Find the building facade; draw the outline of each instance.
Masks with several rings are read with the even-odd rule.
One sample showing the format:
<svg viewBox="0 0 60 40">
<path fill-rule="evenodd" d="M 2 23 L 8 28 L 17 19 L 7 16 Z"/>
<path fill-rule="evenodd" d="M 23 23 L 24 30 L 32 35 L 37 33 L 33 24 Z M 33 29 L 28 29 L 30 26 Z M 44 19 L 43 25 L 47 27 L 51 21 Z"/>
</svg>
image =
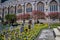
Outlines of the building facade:
<svg viewBox="0 0 60 40">
<path fill-rule="evenodd" d="M 17 14 L 15 15 L 23 14 L 29 12 L 30 14 L 33 10 L 37 10 L 45 12 L 45 14 L 49 15 L 47 14 L 50 12 L 60 12 L 60 0 L 7 0 L 9 1 L 5 1 L 5 2 L 0 4 L 0 16 L 2 17 L 6 15 L 7 14 Z"/>
</svg>

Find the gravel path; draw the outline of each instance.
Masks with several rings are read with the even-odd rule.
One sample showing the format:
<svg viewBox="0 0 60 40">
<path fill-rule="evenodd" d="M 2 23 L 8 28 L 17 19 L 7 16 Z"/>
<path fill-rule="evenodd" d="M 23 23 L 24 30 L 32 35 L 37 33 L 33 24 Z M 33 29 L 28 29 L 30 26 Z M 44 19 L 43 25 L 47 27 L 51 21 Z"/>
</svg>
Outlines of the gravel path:
<svg viewBox="0 0 60 40">
<path fill-rule="evenodd" d="M 56 40 L 54 39 L 53 30 L 49 29 L 46 29 L 42 30 L 42 31 L 39 35 L 35 40 Z"/>
</svg>

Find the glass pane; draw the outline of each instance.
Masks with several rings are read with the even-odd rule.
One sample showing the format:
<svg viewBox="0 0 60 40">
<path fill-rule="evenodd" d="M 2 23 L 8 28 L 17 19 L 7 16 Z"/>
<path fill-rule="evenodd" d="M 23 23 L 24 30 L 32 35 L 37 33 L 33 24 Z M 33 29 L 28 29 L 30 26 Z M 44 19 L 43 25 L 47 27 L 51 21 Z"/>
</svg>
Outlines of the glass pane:
<svg viewBox="0 0 60 40">
<path fill-rule="evenodd" d="M 4 13 L 5 15 L 9 13 L 7 12 L 6 10 Z"/>
<path fill-rule="evenodd" d="M 37 10 L 42 11 L 44 11 L 44 6 L 39 6 L 38 5 Z"/>
<path fill-rule="evenodd" d="M 18 9 L 18 13 L 22 13 L 22 9 Z"/>
<path fill-rule="evenodd" d="M 10 13 L 13 13 L 15 11 L 11 10 L 10 9 Z"/>
<path fill-rule="evenodd" d="M 26 12 L 32 12 L 32 8 L 26 8 Z"/>
<path fill-rule="evenodd" d="M 56 4 L 56 11 L 58 11 L 58 6 Z"/>
</svg>

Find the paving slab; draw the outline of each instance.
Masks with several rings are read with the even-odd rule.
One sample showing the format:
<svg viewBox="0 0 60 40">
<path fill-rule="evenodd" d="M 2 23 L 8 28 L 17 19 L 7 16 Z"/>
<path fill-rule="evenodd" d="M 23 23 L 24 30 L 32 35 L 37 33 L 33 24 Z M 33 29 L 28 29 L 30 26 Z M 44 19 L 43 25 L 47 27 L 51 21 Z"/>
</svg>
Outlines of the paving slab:
<svg viewBox="0 0 60 40">
<path fill-rule="evenodd" d="M 55 40 L 60 40 L 60 37 L 56 37 Z"/>
<path fill-rule="evenodd" d="M 42 31 L 39 35 L 36 40 L 55 40 L 53 33 L 54 32 L 50 29 L 46 29 L 42 30 Z"/>
<path fill-rule="evenodd" d="M 60 32 L 57 28 L 53 28 L 54 32 L 55 32 L 56 36 L 60 36 Z"/>
</svg>

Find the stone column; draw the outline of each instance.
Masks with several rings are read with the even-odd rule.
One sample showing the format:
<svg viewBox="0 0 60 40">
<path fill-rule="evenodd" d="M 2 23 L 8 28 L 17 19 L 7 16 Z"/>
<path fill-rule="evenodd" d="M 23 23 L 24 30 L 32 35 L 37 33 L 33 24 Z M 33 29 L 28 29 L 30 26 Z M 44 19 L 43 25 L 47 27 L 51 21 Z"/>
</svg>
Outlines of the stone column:
<svg viewBox="0 0 60 40">
<path fill-rule="evenodd" d="M 22 6 L 22 15 L 24 12 L 24 3 Z"/>
<path fill-rule="evenodd" d="M 17 7 L 18 9 L 18 3 L 16 6 L 16 15 L 18 15 L 17 9 L 18 11 Z"/>
<path fill-rule="evenodd" d="M 45 7 L 44 5 L 44 11 L 47 16 L 48 14 L 48 10 L 49 12 L 48 8 L 49 6 L 48 2 L 44 2 Z"/>
<path fill-rule="evenodd" d="M 36 2 L 32 2 L 32 11 L 35 10 L 36 10 Z"/>
<path fill-rule="evenodd" d="M 59 11 L 59 3 L 58 5 L 58 13 Z"/>
<path fill-rule="evenodd" d="M 27 3 L 25 1 L 24 3 L 24 13 L 26 13 L 26 7 Z"/>
</svg>

